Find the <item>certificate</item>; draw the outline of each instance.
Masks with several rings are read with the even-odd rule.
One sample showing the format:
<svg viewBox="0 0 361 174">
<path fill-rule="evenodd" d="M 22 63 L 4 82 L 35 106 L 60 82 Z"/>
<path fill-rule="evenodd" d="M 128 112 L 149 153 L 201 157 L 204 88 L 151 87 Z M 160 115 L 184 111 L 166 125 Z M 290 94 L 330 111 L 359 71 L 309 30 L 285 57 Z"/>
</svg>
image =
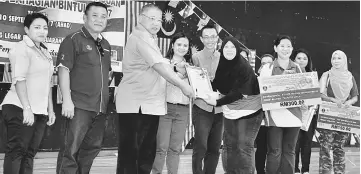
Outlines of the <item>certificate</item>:
<svg viewBox="0 0 361 174">
<path fill-rule="evenodd" d="M 302 115 L 302 124 L 301 129 L 305 131 L 308 131 L 310 125 L 314 116 L 315 112 L 317 108 L 317 105 L 314 105 L 310 107 L 306 110 L 304 111 L 300 110 L 303 112 Z"/>
<path fill-rule="evenodd" d="M 287 108 L 298 107 L 302 105 L 315 105 L 321 103 L 321 97 L 319 85 L 318 80 L 317 72 L 310 72 L 306 73 L 302 73 L 281 75 L 263 77 L 258 77 L 261 96 L 261 99 L 263 110 L 272 110 L 276 109 Z"/>
<path fill-rule="evenodd" d="M 207 70 L 203 68 L 192 66 L 186 66 L 186 71 L 191 85 L 195 94 L 195 97 L 198 98 L 207 98 L 207 94 L 209 94 L 213 92 L 209 77 L 208 76 Z"/>
<path fill-rule="evenodd" d="M 327 102 L 323 101 L 321 105 L 320 104 L 317 127 L 320 128 L 339 131 L 343 132 L 354 133 L 359 134 L 360 128 L 360 107 L 350 106 L 347 108 L 343 106 L 342 107 L 338 107 L 336 103 Z"/>
</svg>

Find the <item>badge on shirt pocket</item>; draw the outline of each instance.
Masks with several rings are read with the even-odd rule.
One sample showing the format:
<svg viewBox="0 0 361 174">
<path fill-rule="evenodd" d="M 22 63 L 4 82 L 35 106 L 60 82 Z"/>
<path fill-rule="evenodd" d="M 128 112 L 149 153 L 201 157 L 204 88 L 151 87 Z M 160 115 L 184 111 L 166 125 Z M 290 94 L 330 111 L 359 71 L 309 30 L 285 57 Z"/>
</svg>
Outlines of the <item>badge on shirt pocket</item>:
<svg viewBox="0 0 361 174">
<path fill-rule="evenodd" d="M 88 46 L 87 44 L 86 49 L 90 51 L 92 50 L 92 47 L 89 45 Z"/>
<path fill-rule="evenodd" d="M 83 46 L 82 44 L 80 51 L 79 49 L 79 53 L 80 55 L 89 53 L 90 52 L 93 50 L 92 46 L 88 44 L 84 44 Z"/>
</svg>

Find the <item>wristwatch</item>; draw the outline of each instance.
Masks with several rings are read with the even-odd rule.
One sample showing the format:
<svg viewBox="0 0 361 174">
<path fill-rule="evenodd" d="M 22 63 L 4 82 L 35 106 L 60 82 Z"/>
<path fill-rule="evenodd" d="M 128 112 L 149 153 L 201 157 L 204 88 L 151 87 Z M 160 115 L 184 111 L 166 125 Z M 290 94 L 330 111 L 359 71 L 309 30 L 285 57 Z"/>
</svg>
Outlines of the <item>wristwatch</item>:
<svg viewBox="0 0 361 174">
<path fill-rule="evenodd" d="M 26 107 L 25 105 L 24 110 L 31 109 L 31 106 L 29 105 L 27 106 Z"/>
</svg>

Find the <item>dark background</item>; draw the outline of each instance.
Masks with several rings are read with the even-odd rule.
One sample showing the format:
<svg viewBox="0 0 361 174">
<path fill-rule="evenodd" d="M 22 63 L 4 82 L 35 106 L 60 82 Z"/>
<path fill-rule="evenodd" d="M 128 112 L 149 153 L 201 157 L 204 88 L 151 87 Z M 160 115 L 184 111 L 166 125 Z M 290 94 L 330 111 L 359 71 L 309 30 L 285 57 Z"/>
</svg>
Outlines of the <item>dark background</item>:
<svg viewBox="0 0 361 174">
<path fill-rule="evenodd" d="M 268 2 L 263 1 L 251 2 L 234 1 L 218 2 L 214 1 L 210 2 L 194 1 L 195 4 L 230 33 L 251 49 L 256 49 L 259 57 L 266 53 L 273 53 L 273 40 L 280 34 L 286 34 L 293 38 L 294 48 L 304 48 L 309 51 L 314 65 L 320 75 L 331 68 L 331 56 L 334 51 L 339 49 L 345 52 L 349 60 L 349 69 L 355 77 L 359 87 L 360 81 L 360 1 L 348 2 L 333 2 L 329 1 L 309 2 L 302 1 L 296 2 L 289 1 L 277 2 Z M 256 61 L 256 69 L 258 69 L 260 61 Z"/>
<path fill-rule="evenodd" d="M 331 67 L 330 59 L 333 51 L 339 49 L 345 52 L 349 60 L 349 69 L 355 77 L 358 86 L 360 86 L 360 2 L 330 2 L 326 1 L 314 2 L 267 2 L 263 1 L 255 2 L 230 1 L 222 2 L 210 1 L 212 2 L 196 1 L 194 3 L 208 15 L 230 33 L 251 49 L 256 49 L 259 57 L 266 53 L 273 53 L 273 40 L 280 34 L 286 34 L 291 36 L 294 40 L 294 48 L 304 48 L 310 52 L 314 65 L 318 72 L 319 76 Z M 62 139 L 63 132 L 62 125 L 64 117 L 60 116 L 61 105 L 55 104 L 55 110 L 57 117 L 55 125 L 47 127 L 43 142 L 40 148 L 44 150 L 54 151 L 59 149 Z M 117 148 L 117 117 L 115 113 L 114 103 L 110 102 L 107 123 L 106 136 L 103 144 L 104 148 Z M 3 124 L 3 118 L 0 114 L 0 152 L 4 152 L 4 146 L 6 131 Z M 8 89 L 10 84 L 0 84 L 0 102 L 4 97 Z M 53 89 L 54 101 L 56 98 L 56 88 Z M 259 60 L 256 60 L 256 70 L 259 66 Z M 112 92 L 115 89 L 110 88 Z"/>
</svg>

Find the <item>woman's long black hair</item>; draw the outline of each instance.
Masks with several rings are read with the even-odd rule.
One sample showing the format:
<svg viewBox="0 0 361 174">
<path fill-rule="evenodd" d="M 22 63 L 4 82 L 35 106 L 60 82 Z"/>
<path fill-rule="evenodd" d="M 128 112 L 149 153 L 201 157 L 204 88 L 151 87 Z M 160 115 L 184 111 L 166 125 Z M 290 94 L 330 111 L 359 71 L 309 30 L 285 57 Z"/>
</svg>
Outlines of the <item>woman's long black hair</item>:
<svg viewBox="0 0 361 174">
<path fill-rule="evenodd" d="M 291 56 L 290 59 L 293 61 L 295 61 L 295 59 L 297 55 L 297 54 L 302 53 L 303 53 L 307 56 L 308 60 L 308 62 L 305 68 L 306 72 L 310 72 L 314 71 L 311 57 L 308 52 L 308 51 L 302 48 L 295 50 Z"/>
</svg>

